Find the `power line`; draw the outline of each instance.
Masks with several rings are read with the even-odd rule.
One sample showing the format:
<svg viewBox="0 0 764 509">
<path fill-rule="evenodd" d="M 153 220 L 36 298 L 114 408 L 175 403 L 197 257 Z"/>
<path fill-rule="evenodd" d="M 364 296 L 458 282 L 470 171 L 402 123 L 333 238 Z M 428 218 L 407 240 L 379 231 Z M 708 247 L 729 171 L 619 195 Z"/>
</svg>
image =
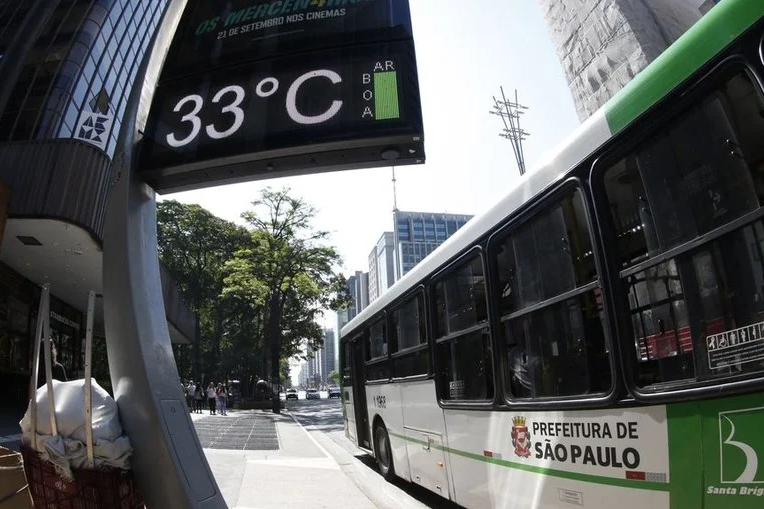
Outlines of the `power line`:
<svg viewBox="0 0 764 509">
<path fill-rule="evenodd" d="M 521 177 L 526 172 L 522 141 L 528 138 L 531 135 L 520 127 L 520 116 L 524 114 L 529 108 L 519 103 L 517 91 L 516 89 L 514 101 L 507 100 L 502 86 L 500 87 L 501 95 L 501 100 L 493 96 L 494 104 L 493 109 L 489 113 L 500 117 L 504 125 L 504 129 L 498 135 L 510 141 L 514 152 L 518 167 Z"/>
</svg>

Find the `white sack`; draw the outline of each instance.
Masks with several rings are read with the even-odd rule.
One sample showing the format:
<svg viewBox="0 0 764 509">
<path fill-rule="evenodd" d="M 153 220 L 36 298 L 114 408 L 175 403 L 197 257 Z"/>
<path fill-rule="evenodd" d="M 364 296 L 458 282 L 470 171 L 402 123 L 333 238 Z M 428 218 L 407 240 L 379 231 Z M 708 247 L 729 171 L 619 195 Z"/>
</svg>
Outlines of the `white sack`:
<svg viewBox="0 0 764 509">
<path fill-rule="evenodd" d="M 84 380 L 61 382 L 54 380 L 53 384 L 56 418 L 59 436 L 52 436 L 46 385 L 36 391 L 37 409 L 37 441 L 32 440 L 31 412 L 29 407 L 20 423 L 22 434 L 22 440 L 41 454 L 43 458 L 54 463 L 63 476 L 71 479 L 72 475 L 70 468 L 85 468 L 87 464 L 87 451 L 85 443 Z M 107 466 L 128 470 L 130 466 L 129 459 L 132 453 L 132 448 L 128 437 L 123 436 L 116 403 L 107 392 L 92 379 L 91 399 L 92 403 L 92 420 L 94 451 L 94 463 L 96 468 Z"/>
<path fill-rule="evenodd" d="M 84 393 L 85 379 L 63 382 L 53 380 L 53 387 L 58 434 L 63 437 L 78 440 L 85 444 L 85 398 Z M 122 435 L 122 428 L 119 420 L 117 404 L 105 390 L 98 385 L 96 381 L 92 380 L 91 398 L 92 408 L 92 425 L 94 442 L 98 439 L 113 441 Z M 37 409 L 37 433 L 43 435 L 52 435 L 47 390 L 47 386 L 43 385 L 36 391 Z M 31 437 L 30 409 L 28 409 L 20 423 L 23 435 Z"/>
</svg>

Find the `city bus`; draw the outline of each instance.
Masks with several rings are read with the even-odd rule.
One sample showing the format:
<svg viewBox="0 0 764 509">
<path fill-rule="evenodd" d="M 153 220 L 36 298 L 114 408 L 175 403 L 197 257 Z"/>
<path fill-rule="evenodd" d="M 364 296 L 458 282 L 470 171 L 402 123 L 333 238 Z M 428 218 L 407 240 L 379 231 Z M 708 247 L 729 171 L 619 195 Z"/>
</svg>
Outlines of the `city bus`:
<svg viewBox="0 0 764 509">
<path fill-rule="evenodd" d="M 751 509 L 764 506 L 764 0 L 723 0 L 589 120 L 485 214 L 474 218 L 345 326 L 341 332 L 342 396 L 346 436 L 374 456 L 385 479 L 403 478 L 468 508 Z"/>
</svg>

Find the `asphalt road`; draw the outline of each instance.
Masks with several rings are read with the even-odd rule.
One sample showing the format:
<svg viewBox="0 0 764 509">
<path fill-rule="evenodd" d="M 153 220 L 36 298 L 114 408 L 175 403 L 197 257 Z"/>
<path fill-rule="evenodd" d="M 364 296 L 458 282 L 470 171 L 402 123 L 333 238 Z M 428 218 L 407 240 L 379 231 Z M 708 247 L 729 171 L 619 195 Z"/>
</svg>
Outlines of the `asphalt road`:
<svg viewBox="0 0 764 509">
<path fill-rule="evenodd" d="M 324 434 L 338 445 L 353 455 L 358 462 L 358 475 L 353 477 L 356 481 L 364 483 L 366 490 L 372 490 L 372 494 L 388 500 L 394 500 L 397 507 L 401 509 L 413 509 L 432 508 L 457 509 L 461 507 L 419 486 L 399 479 L 392 483 L 388 483 L 379 475 L 374 458 L 358 448 L 345 437 L 342 416 L 341 402 L 337 399 L 326 399 L 326 393 L 322 391 L 320 400 L 304 400 L 304 393 L 300 393 L 300 397 L 297 401 L 291 400 L 287 402 L 287 408 L 302 426 L 311 431 L 318 431 Z"/>
</svg>

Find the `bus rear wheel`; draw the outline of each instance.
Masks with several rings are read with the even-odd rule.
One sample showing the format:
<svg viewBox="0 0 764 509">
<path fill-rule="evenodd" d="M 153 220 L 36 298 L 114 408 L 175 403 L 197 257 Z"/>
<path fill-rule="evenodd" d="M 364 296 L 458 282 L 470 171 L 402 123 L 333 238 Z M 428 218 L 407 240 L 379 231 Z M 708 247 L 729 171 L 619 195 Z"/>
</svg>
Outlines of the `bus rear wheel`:
<svg viewBox="0 0 764 509">
<path fill-rule="evenodd" d="M 375 428 L 374 435 L 375 453 L 377 465 L 380 472 L 384 479 L 391 482 L 395 477 L 391 446 L 388 434 L 384 425 L 380 423 Z"/>
</svg>

